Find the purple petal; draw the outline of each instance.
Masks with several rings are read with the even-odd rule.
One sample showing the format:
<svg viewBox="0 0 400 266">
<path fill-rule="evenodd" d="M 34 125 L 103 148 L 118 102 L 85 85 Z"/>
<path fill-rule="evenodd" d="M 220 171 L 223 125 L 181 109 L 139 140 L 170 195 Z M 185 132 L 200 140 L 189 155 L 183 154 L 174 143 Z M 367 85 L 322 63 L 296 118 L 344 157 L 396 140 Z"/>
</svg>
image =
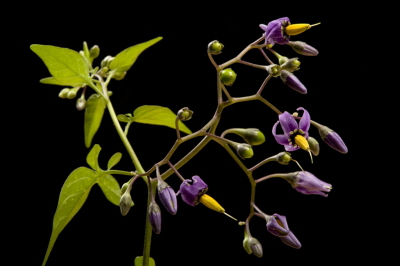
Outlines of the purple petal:
<svg viewBox="0 0 400 266">
<path fill-rule="evenodd" d="M 286 151 L 295 151 L 301 148 L 297 147 L 294 147 L 290 145 L 286 145 L 284 146 Z"/>
<path fill-rule="evenodd" d="M 285 236 L 289 233 L 289 229 L 286 221 L 286 217 L 278 214 L 274 214 L 270 219 L 267 224 L 267 230 L 272 234 L 279 237 Z"/>
<path fill-rule="evenodd" d="M 275 138 L 275 139 L 279 144 L 284 145 L 289 145 L 288 136 L 281 134 L 276 134 L 276 128 L 277 126 L 280 122 L 279 121 L 275 123 L 272 130 L 272 133 Z"/>
<path fill-rule="evenodd" d="M 298 110 L 302 110 L 303 112 L 302 118 L 300 120 L 299 124 L 299 128 L 305 132 L 309 132 L 308 131 L 310 127 L 310 116 L 307 110 L 301 107 L 300 107 L 296 109 Z"/>
<path fill-rule="evenodd" d="M 290 132 L 295 131 L 293 130 L 298 129 L 298 125 L 294 118 L 293 119 L 292 115 L 285 111 L 284 113 L 279 115 L 279 121 L 283 130 L 285 135 L 289 136 L 291 135 Z"/>
<path fill-rule="evenodd" d="M 282 242 L 291 247 L 294 248 L 298 249 L 301 248 L 301 244 L 292 232 L 293 231 L 290 231 L 287 236 L 281 237 Z"/>
<path fill-rule="evenodd" d="M 181 184 L 180 189 L 180 193 L 183 200 L 183 201 L 189 205 L 194 206 L 196 205 L 200 202 L 198 201 L 199 197 L 206 193 L 206 192 L 208 188 L 207 184 L 198 176 L 193 176 L 192 178 L 194 182 L 193 183 L 192 185 L 189 184 L 190 180 L 186 180 Z"/>
<path fill-rule="evenodd" d="M 302 94 L 306 94 L 307 93 L 307 89 L 306 88 L 295 75 L 292 74 L 287 76 L 285 84 L 294 90 Z"/>
</svg>

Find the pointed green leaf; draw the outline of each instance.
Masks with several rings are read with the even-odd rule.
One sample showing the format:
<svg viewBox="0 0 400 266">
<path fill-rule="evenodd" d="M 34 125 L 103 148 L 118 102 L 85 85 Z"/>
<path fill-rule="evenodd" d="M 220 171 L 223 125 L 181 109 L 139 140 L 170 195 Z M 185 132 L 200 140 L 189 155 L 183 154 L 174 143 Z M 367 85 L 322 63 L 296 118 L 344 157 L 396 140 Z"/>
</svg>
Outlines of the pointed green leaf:
<svg viewBox="0 0 400 266">
<path fill-rule="evenodd" d="M 175 129 L 175 125 L 176 115 L 169 108 L 158 106 L 149 105 L 145 105 L 137 108 L 133 113 L 133 120 L 134 122 L 166 126 Z M 179 127 L 180 131 L 188 134 L 192 133 L 190 129 L 185 126 L 180 120 L 179 122 Z"/>
<path fill-rule="evenodd" d="M 98 162 L 98 157 L 101 150 L 101 147 L 97 144 L 95 144 L 90 151 L 87 156 L 86 160 L 89 166 L 94 170 L 99 171 L 100 169 Z"/>
<path fill-rule="evenodd" d="M 109 159 L 108 163 L 108 167 L 107 169 L 109 170 L 119 162 L 122 156 L 122 153 L 118 152 L 116 153 Z"/>
<path fill-rule="evenodd" d="M 130 68 L 134 63 L 139 55 L 146 49 L 156 43 L 162 39 L 162 37 L 157 37 L 157 38 L 150 40 L 146 42 L 135 45 L 128 48 L 124 50 L 115 56 L 114 60 L 111 63 L 109 68 L 112 70 L 116 70 L 117 72 L 121 72 L 121 73 L 129 70 Z"/>
<path fill-rule="evenodd" d="M 86 103 L 84 123 L 84 134 L 85 144 L 87 148 L 89 148 L 92 140 L 100 125 L 104 112 L 105 107 L 106 109 L 106 102 L 102 97 L 97 94 L 92 94 L 89 98 Z"/>
<path fill-rule="evenodd" d="M 64 86 L 81 87 L 85 84 L 83 83 L 65 83 L 61 82 L 53 77 L 48 77 L 40 80 L 41 83 L 44 84 L 55 85 Z"/>
<path fill-rule="evenodd" d="M 134 261 L 135 265 L 136 266 L 142 266 L 143 264 L 143 256 L 140 256 L 136 257 Z M 153 258 L 151 257 L 149 257 L 149 266 L 155 266 L 155 262 Z"/>
<path fill-rule="evenodd" d="M 98 178 L 98 183 L 103 192 L 108 200 L 112 203 L 117 206 L 119 206 L 121 194 L 121 191 L 119 183 L 117 182 L 113 176 L 109 175 L 102 175 L 102 176 Z"/>
<path fill-rule="evenodd" d="M 70 49 L 47 45 L 39 45 L 35 44 L 30 46 L 31 50 L 39 56 L 43 61 L 47 67 L 52 76 L 58 81 L 63 84 L 67 84 L 73 86 L 77 86 L 77 84 L 84 84 L 82 83 L 92 84 L 89 74 L 89 66 L 84 58 L 79 53 L 75 51 Z"/>
<path fill-rule="evenodd" d="M 42 266 L 45 265 L 48 258 L 56 240 L 58 236 L 65 227 L 69 222 L 76 214 L 80 209 L 86 200 L 90 191 L 91 187 L 96 183 L 96 176 L 95 172 L 88 168 L 84 167 L 81 167 L 76 169 L 69 175 L 64 184 L 61 191 L 56 212 L 54 216 L 53 223 L 53 228 L 50 240 Z"/>
</svg>

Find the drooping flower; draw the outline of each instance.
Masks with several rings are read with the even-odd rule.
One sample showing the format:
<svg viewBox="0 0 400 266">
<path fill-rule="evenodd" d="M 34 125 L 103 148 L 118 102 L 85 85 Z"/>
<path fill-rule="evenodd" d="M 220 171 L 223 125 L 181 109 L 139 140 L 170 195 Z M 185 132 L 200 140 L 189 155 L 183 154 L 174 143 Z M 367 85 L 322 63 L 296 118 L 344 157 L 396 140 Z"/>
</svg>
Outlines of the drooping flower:
<svg viewBox="0 0 400 266">
<path fill-rule="evenodd" d="M 272 133 L 276 140 L 279 144 L 284 145 L 286 151 L 293 151 L 297 150 L 301 148 L 305 150 L 309 150 L 309 146 L 307 140 L 309 135 L 308 131 L 310 127 L 310 116 L 307 110 L 301 107 L 296 110 L 302 110 L 303 114 L 298 124 L 292 115 L 285 111 L 285 112 L 279 115 L 279 121 L 274 124 L 272 131 Z M 284 134 L 277 134 L 276 129 L 278 124 L 280 124 Z"/>
<path fill-rule="evenodd" d="M 282 242 L 291 247 L 298 249 L 301 247 L 301 244 L 290 229 L 289 229 L 287 221 L 285 216 L 277 214 L 273 214 L 275 215 L 272 215 L 267 223 L 267 230 L 272 234 L 279 237 L 282 241 Z"/>
<path fill-rule="evenodd" d="M 160 177 L 158 180 L 157 189 L 159 198 L 164 207 L 166 208 L 168 212 L 174 215 L 177 213 L 177 202 L 176 195 L 173 189 L 164 181 Z"/>
<path fill-rule="evenodd" d="M 268 23 L 268 25 L 261 24 L 259 25 L 261 29 L 265 31 L 264 35 L 265 37 L 265 43 L 268 44 L 274 45 L 276 43 L 281 44 L 285 44 L 289 42 L 289 40 L 290 36 L 285 33 L 285 27 L 289 25 L 290 25 L 290 21 L 288 17 L 283 17 L 272 21 Z"/>
<path fill-rule="evenodd" d="M 192 182 L 190 179 L 188 179 L 181 183 L 180 190 L 178 193 L 180 193 L 184 202 L 192 206 L 198 205 L 200 201 L 200 197 L 206 193 L 208 189 L 208 185 L 198 176 L 192 176 L 193 184 L 189 184 L 189 182 Z"/>
<path fill-rule="evenodd" d="M 313 194 L 320 195 L 325 197 L 329 196 L 326 194 L 332 189 L 332 185 L 323 181 L 319 179 L 311 173 L 307 171 L 299 171 L 297 172 L 292 173 L 294 174 L 289 175 L 285 178 L 292 186 L 294 189 L 303 194 Z"/>
<path fill-rule="evenodd" d="M 161 232 L 161 211 L 158 205 L 154 200 L 149 206 L 149 220 L 155 233 L 158 234 Z"/>
</svg>

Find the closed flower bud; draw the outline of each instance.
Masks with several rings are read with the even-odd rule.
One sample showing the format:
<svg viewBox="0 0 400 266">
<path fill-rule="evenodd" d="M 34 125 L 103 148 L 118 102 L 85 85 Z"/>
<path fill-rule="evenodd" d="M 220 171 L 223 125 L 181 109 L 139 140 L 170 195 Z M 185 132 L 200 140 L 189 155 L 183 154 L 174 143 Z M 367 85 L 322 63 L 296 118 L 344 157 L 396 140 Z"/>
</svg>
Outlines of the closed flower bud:
<svg viewBox="0 0 400 266">
<path fill-rule="evenodd" d="M 301 63 L 297 59 L 299 58 L 292 58 L 288 60 L 283 64 L 281 66 L 281 70 L 288 70 L 286 71 L 292 72 L 298 70 Z"/>
<path fill-rule="evenodd" d="M 193 114 L 193 111 L 189 110 L 188 107 L 183 107 L 185 108 L 180 109 L 177 114 L 178 118 L 182 121 L 186 121 L 191 119 Z"/>
<path fill-rule="evenodd" d="M 291 160 L 291 154 L 288 152 L 283 152 L 279 153 L 276 157 L 276 161 L 281 164 L 284 165 L 288 165 Z"/>
<path fill-rule="evenodd" d="M 233 84 L 236 79 L 237 74 L 230 68 L 229 68 L 222 70 L 220 73 L 220 78 L 221 82 L 225 85 L 230 86 Z"/>
<path fill-rule="evenodd" d="M 177 213 L 177 202 L 176 195 L 173 189 L 164 181 L 160 178 L 158 178 L 157 191 L 158 189 L 158 196 L 161 202 L 168 212 L 174 215 Z"/>
<path fill-rule="evenodd" d="M 125 182 L 121 188 L 121 195 L 123 195 L 126 191 L 129 186 L 129 182 L 126 182 L 126 184 Z"/>
<path fill-rule="evenodd" d="M 296 91 L 300 93 L 305 94 L 307 93 L 307 90 L 305 86 L 299 81 L 297 77 L 290 72 L 286 70 L 281 70 L 281 74 L 280 76 L 283 82 L 288 86 Z"/>
<path fill-rule="evenodd" d="M 109 66 L 114 59 L 114 57 L 110 56 L 106 56 L 101 62 L 101 68 L 108 67 L 109 67 Z"/>
<path fill-rule="evenodd" d="M 131 191 L 125 191 L 125 192 L 121 197 L 120 202 L 120 206 L 121 214 L 124 216 L 128 213 L 131 207 L 134 206 L 134 203 L 131 197 L 130 192 Z"/>
<path fill-rule="evenodd" d="M 107 91 L 107 93 L 109 97 L 113 95 L 113 91 Z"/>
<path fill-rule="evenodd" d="M 263 249 L 261 243 L 255 238 L 251 236 L 249 238 L 245 238 L 243 245 L 248 254 L 255 253 L 253 254 L 260 258 L 263 256 Z"/>
<path fill-rule="evenodd" d="M 275 215 L 270 216 L 266 226 L 268 231 L 272 234 L 276 236 L 281 237 L 288 235 L 289 231 L 290 231 L 286 220 L 286 217 L 278 214 L 273 214 Z"/>
<path fill-rule="evenodd" d="M 150 203 L 149 210 L 149 219 L 151 226 L 152 224 L 153 231 L 157 234 L 159 234 L 161 231 L 161 211 L 157 203 L 153 201 L 154 202 Z"/>
<path fill-rule="evenodd" d="M 112 77 L 112 78 L 116 80 L 120 80 L 124 79 L 125 75 L 126 77 L 127 72 L 115 72 Z"/>
<path fill-rule="evenodd" d="M 68 94 L 70 91 L 70 89 L 69 88 L 65 88 L 61 90 L 59 94 L 59 97 L 64 99 L 67 98 Z"/>
<path fill-rule="evenodd" d="M 300 171 L 289 174 L 284 177 L 292 186 L 294 189 L 303 194 L 313 194 L 320 195 L 325 197 L 329 196 L 326 194 L 332 189 L 332 185 L 323 181 L 319 179 L 311 173 L 306 171 Z"/>
<path fill-rule="evenodd" d="M 76 106 L 77 110 L 81 111 L 81 110 L 85 109 L 86 106 L 86 102 L 85 98 L 78 98 L 76 104 Z"/>
<path fill-rule="evenodd" d="M 287 44 L 292 47 L 293 50 L 299 54 L 307 56 L 314 56 L 318 55 L 319 52 L 313 47 L 304 42 L 298 41 L 296 41 L 294 42 L 291 41 Z"/>
<path fill-rule="evenodd" d="M 265 68 L 268 73 L 274 77 L 280 76 L 281 72 L 280 74 L 280 66 L 276 65 L 268 65 L 270 66 L 266 66 Z"/>
<path fill-rule="evenodd" d="M 238 154 L 242 159 L 251 158 L 254 154 L 253 150 L 251 146 L 252 145 L 250 145 L 246 143 L 244 143 L 237 145 L 236 148 Z"/>
<path fill-rule="evenodd" d="M 232 133 L 236 134 L 240 136 L 250 145 L 254 146 L 259 145 L 265 142 L 265 137 L 264 135 L 259 129 L 255 128 L 246 128 L 248 129 L 240 128 L 232 128 L 227 130 L 222 134 Z"/>
<path fill-rule="evenodd" d="M 213 55 L 217 55 L 221 53 L 223 48 L 224 48 L 224 45 L 218 41 L 216 40 L 211 42 L 210 42 L 208 46 L 208 53 L 209 53 Z"/>
<path fill-rule="evenodd" d="M 89 54 L 90 52 L 90 57 L 92 60 L 98 57 L 100 53 L 100 49 L 98 45 L 95 45 L 90 49 Z"/>
<path fill-rule="evenodd" d="M 309 136 L 310 137 L 306 140 L 308 141 L 310 150 L 314 156 L 318 156 L 320 149 L 318 141 L 314 138 Z"/>
<path fill-rule="evenodd" d="M 319 133 L 321 137 L 325 142 L 327 144 L 332 148 L 344 154 L 345 154 L 349 151 L 348 150 L 345 144 L 341 138 L 336 132 L 329 128 L 328 127 L 317 124 L 317 127 L 319 131 Z"/>
<path fill-rule="evenodd" d="M 70 90 L 67 95 L 67 98 L 70 99 L 74 99 L 76 97 L 77 93 L 75 90 Z"/>
</svg>

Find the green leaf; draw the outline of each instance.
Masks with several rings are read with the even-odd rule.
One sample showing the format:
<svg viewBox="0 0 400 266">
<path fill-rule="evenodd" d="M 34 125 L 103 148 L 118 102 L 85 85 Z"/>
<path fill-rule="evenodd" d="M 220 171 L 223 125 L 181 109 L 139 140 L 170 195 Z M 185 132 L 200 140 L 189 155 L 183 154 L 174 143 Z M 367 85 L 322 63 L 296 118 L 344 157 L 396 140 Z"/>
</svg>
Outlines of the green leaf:
<svg viewBox="0 0 400 266">
<path fill-rule="evenodd" d="M 175 129 L 175 125 L 176 115 L 169 108 L 158 106 L 149 105 L 145 105 L 137 108 L 133 113 L 133 121 L 135 122 L 149 124 L 157 125 L 161 125 L 169 127 Z M 180 131 L 188 134 L 192 133 L 190 129 L 185 126 L 180 120 L 179 122 L 179 127 Z"/>
<path fill-rule="evenodd" d="M 101 170 L 98 163 L 98 157 L 101 150 L 101 147 L 97 144 L 95 144 L 88 154 L 86 160 L 89 166 L 91 166 L 92 169 L 97 171 Z"/>
<path fill-rule="evenodd" d="M 134 262 L 135 264 L 135 266 L 142 266 L 143 264 L 143 256 L 140 256 L 136 257 Z M 153 258 L 149 257 L 149 266 L 155 266 L 155 262 Z"/>
<path fill-rule="evenodd" d="M 42 266 L 45 265 L 52 249 L 58 236 L 65 227 L 69 222 L 76 214 L 80 209 L 86 200 L 90 191 L 91 187 L 96 183 L 96 176 L 95 172 L 88 168 L 84 167 L 81 167 L 76 169 L 69 175 L 64 184 L 61 191 L 56 212 L 54 216 L 53 223 L 53 228 L 50 240 Z"/>
<path fill-rule="evenodd" d="M 114 60 L 111 63 L 109 67 L 111 70 L 115 70 L 118 72 L 124 72 L 129 70 L 130 68 L 135 62 L 137 58 L 144 50 L 153 45 L 162 39 L 162 37 L 157 37 L 157 38 L 150 40 L 146 42 L 135 45 L 128 48 L 124 50 L 115 56 Z"/>
<path fill-rule="evenodd" d="M 86 103 L 84 123 L 84 134 L 85 144 L 87 148 L 89 148 L 92 140 L 100 125 L 104 112 L 105 107 L 106 109 L 106 102 L 102 97 L 97 94 L 92 94 L 89 98 Z"/>
<path fill-rule="evenodd" d="M 109 159 L 108 163 L 108 167 L 107 169 L 109 170 L 119 162 L 122 156 L 122 153 L 118 152 L 116 153 Z"/>
<path fill-rule="evenodd" d="M 83 83 L 65 83 L 61 82 L 53 77 L 48 77 L 40 80 L 41 83 L 44 84 L 55 85 L 64 86 L 81 87 L 85 84 Z"/>
<path fill-rule="evenodd" d="M 121 193 L 120 185 L 119 184 L 113 176 L 109 175 L 101 175 L 98 179 L 98 183 L 103 192 L 108 200 L 112 203 L 117 206 L 119 206 L 120 201 Z"/>
<path fill-rule="evenodd" d="M 30 46 L 31 50 L 39 56 L 43 61 L 47 67 L 52 76 L 63 85 L 80 86 L 78 85 L 84 83 L 88 84 L 92 84 L 89 74 L 89 66 L 84 58 L 79 53 L 75 51 L 70 49 L 47 45 L 39 45 L 35 44 Z"/>
</svg>

